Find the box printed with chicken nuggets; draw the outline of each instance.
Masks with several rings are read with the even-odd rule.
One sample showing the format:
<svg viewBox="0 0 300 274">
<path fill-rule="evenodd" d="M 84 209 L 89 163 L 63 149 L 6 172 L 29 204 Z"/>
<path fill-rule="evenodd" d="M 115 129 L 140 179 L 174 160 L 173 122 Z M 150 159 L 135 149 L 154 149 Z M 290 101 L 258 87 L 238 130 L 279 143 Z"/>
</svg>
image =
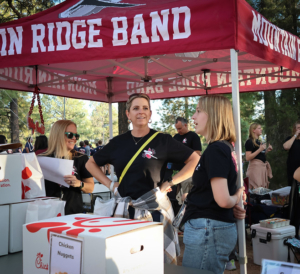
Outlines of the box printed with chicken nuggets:
<svg viewBox="0 0 300 274">
<path fill-rule="evenodd" d="M 82 273 L 99 273 L 104 274 L 129 273 L 127 274 L 153 273 L 162 274 L 164 265 L 163 244 L 163 227 L 161 223 L 120 218 L 104 217 L 94 215 L 77 214 L 73 215 L 63 216 L 23 225 L 23 274 L 47 274 L 50 268 L 49 261 L 51 232 L 62 235 L 69 236 L 82 240 Z M 73 256 L 67 256 L 71 252 L 67 247 L 69 245 L 61 245 L 59 255 L 64 254 L 63 258 L 65 262 L 59 270 L 62 273 L 66 272 L 63 266 L 72 263 Z"/>
</svg>

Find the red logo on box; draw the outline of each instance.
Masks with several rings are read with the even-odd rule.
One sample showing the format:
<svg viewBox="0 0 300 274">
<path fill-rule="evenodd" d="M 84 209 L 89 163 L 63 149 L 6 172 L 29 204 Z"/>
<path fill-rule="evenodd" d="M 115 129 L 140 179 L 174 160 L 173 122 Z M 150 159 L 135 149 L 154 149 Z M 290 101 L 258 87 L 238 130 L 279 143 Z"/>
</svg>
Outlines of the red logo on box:
<svg viewBox="0 0 300 274">
<path fill-rule="evenodd" d="M 36 268 L 37 268 L 48 270 L 48 264 L 43 264 L 42 260 L 43 254 L 39 253 L 38 252 L 37 257 L 35 263 Z"/>
<path fill-rule="evenodd" d="M 75 221 L 72 225 L 78 228 L 71 228 L 70 226 L 66 226 L 68 223 L 60 222 L 44 222 L 34 223 L 26 225 L 27 230 L 32 233 L 36 233 L 43 228 L 49 228 L 47 232 L 48 243 L 50 236 L 50 232 L 61 233 L 66 230 L 66 235 L 77 236 L 81 233 L 87 230 L 92 233 L 102 232 L 100 228 L 120 226 L 147 223 L 150 221 L 141 221 L 128 219 L 112 221 L 116 224 L 109 224 L 107 225 L 101 224 L 101 219 L 106 219 L 112 217 L 102 217 L 90 218 L 86 217 L 86 218 L 75 217 Z"/>
</svg>

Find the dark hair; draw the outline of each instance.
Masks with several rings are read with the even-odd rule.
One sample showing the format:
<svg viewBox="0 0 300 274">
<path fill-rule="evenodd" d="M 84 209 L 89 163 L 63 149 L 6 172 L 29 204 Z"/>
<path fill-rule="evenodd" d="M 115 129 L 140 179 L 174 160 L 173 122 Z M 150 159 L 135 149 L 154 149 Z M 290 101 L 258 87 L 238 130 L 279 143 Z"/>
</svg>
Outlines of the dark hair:
<svg viewBox="0 0 300 274">
<path fill-rule="evenodd" d="M 28 142 L 32 139 L 31 135 L 30 137 L 27 137 L 27 142 Z"/>
<path fill-rule="evenodd" d="M 47 149 L 48 147 L 48 138 L 44 135 L 39 135 L 41 136 L 37 136 L 36 139 L 34 149 L 35 151 L 43 149 Z"/>
<path fill-rule="evenodd" d="M 6 137 L 4 135 L 0 135 L 0 144 L 5 144 L 7 141 Z"/>
<path fill-rule="evenodd" d="M 98 143 L 100 145 L 102 145 L 102 140 L 99 140 Z"/>
<path fill-rule="evenodd" d="M 85 145 L 89 145 L 89 141 L 88 140 L 84 140 Z"/>
<path fill-rule="evenodd" d="M 82 141 L 80 141 L 79 145 L 80 143 L 80 147 L 83 147 L 85 143 Z"/>
<path fill-rule="evenodd" d="M 184 125 L 188 124 L 188 120 L 182 117 L 177 117 L 175 123 L 176 125 L 179 121 L 180 122 Z"/>
</svg>

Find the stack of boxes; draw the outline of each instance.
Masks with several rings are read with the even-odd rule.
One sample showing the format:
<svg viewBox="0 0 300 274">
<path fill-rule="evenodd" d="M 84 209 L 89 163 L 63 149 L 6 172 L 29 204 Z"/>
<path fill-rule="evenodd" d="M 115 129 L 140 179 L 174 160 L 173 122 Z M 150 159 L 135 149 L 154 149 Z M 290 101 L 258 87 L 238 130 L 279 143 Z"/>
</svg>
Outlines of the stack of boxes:
<svg viewBox="0 0 300 274">
<path fill-rule="evenodd" d="M 21 181 L 22 161 L 22 154 L 0 154 L 0 219 L 1 217 L 0 226 L 0 256 L 7 255 L 8 253 L 12 253 L 22 251 L 22 225 L 25 224 L 26 214 L 28 203 L 37 199 L 22 199 L 22 185 Z M 46 200 L 50 198 L 42 198 Z"/>
</svg>

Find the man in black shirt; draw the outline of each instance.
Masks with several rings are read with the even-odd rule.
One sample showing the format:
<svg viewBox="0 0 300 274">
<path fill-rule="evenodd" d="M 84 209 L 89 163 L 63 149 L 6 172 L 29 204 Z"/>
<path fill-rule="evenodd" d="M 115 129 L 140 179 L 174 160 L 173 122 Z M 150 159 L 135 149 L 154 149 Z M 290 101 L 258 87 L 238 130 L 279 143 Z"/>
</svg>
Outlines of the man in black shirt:
<svg viewBox="0 0 300 274">
<path fill-rule="evenodd" d="M 198 154 L 201 156 L 202 147 L 201 145 L 201 141 L 199 137 L 195 132 L 189 131 L 188 127 L 188 123 L 187 119 L 178 116 L 175 122 L 175 127 L 178 133 L 173 138 L 188 147 L 192 149 Z M 176 198 L 177 188 L 177 186 L 172 187 L 174 188 L 172 192 L 168 193 L 168 195 L 172 203 L 173 209 L 176 215 L 180 207 Z M 192 177 L 182 182 L 181 181 L 181 185 L 183 193 L 182 200 L 184 200 L 192 187 Z M 179 163 L 173 163 L 171 169 L 169 173 L 173 171 L 173 170 L 177 171 L 181 170 L 184 166 L 186 164 L 182 163 L 178 164 Z M 167 165 L 170 167 L 170 164 Z"/>
</svg>

